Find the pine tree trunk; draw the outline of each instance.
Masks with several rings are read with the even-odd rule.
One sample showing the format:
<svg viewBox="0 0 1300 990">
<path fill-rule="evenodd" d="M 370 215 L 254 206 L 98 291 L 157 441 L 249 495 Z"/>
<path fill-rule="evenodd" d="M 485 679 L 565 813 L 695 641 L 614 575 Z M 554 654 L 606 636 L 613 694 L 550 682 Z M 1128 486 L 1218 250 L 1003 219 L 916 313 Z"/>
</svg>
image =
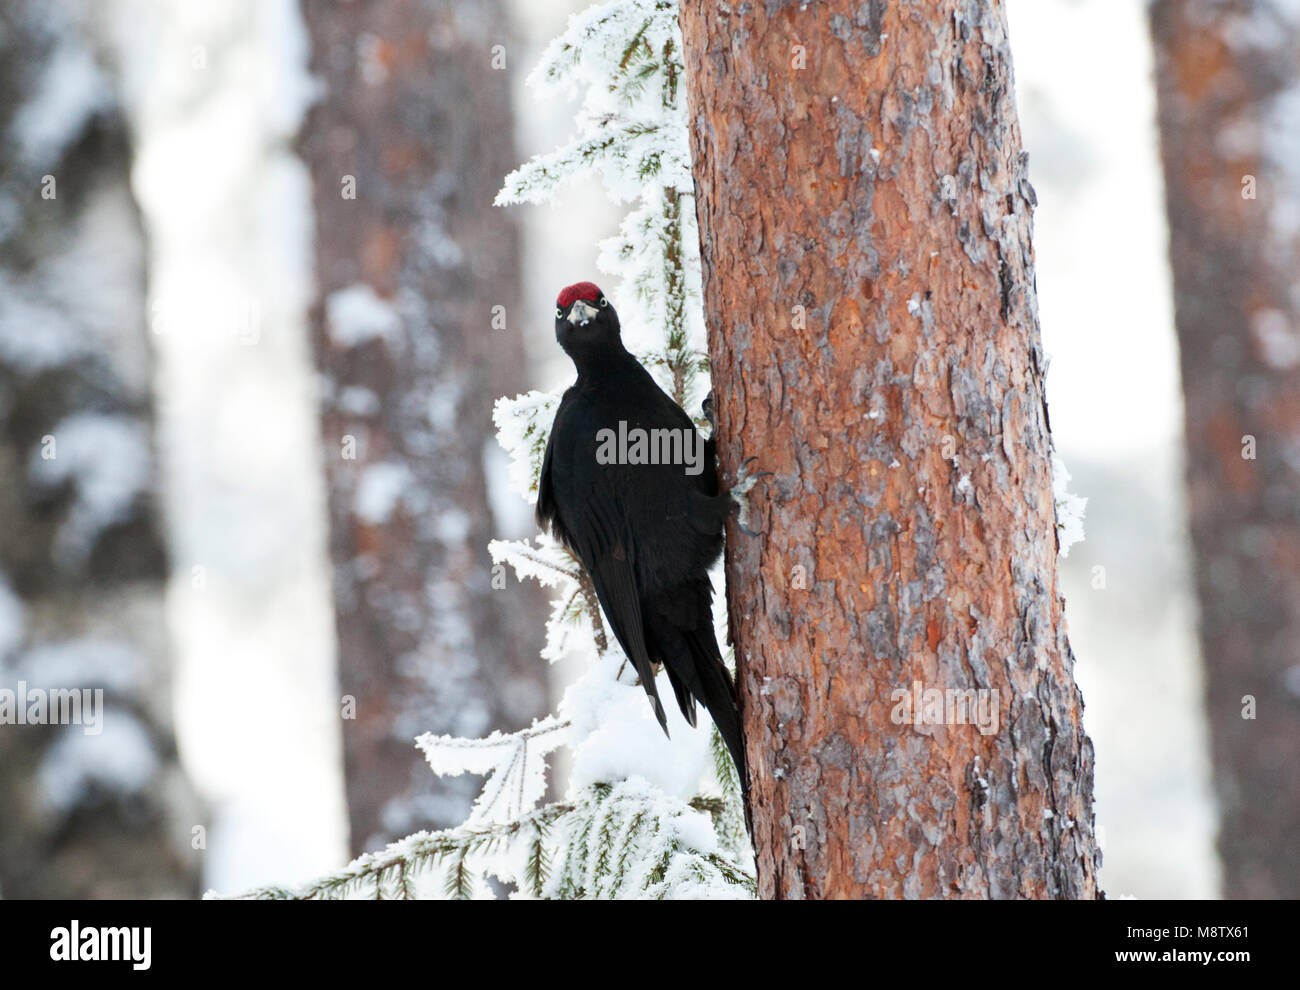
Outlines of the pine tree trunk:
<svg viewBox="0 0 1300 990">
<path fill-rule="evenodd" d="M 1032 202 L 1015 109 L 1003 6 L 952 0 L 921 5 L 839 0 L 812 5 L 730 5 L 684 0 L 682 19 L 706 306 L 723 467 L 730 480 L 744 455 L 773 473 L 753 498 L 758 539 L 728 529 L 728 603 L 746 726 L 760 895 L 783 898 L 905 897 L 1090 898 L 1098 894 L 1092 804 L 1093 751 L 1084 730 L 1058 584 L 1049 425 L 1044 400 L 1030 230 Z M 963 700 L 987 704 L 982 732 L 977 709 L 902 707 L 924 689 L 976 691 Z"/>
<path fill-rule="evenodd" d="M 82 724 L 16 724 L 12 709 L 0 725 L 0 893 L 9 898 L 188 897 L 198 893 L 199 855 L 189 842 L 200 811 L 178 761 L 172 733 L 171 658 L 163 615 L 168 563 L 161 532 L 153 438 L 152 365 L 145 306 L 144 239 L 129 180 L 131 156 L 115 72 L 101 54 L 107 32 L 86 8 L 11 1 L 0 8 L 0 278 L 0 686 L 23 706 L 39 691 L 73 691 L 92 705 L 79 711 Z"/>
<path fill-rule="evenodd" d="M 1162 0 L 1151 7 L 1175 305 L 1185 403 L 1189 504 L 1195 556 L 1214 774 L 1221 815 L 1218 845 L 1224 868 L 1224 895 L 1234 898 L 1300 898 L 1300 723 L 1300 675 L 1300 417 L 1300 167 L 1293 147 L 1300 120 L 1300 17 L 1276 3 Z"/>
<path fill-rule="evenodd" d="M 419 5 L 385 0 L 362 5 L 302 4 L 313 47 L 312 68 L 326 88 L 306 127 L 302 146 L 314 179 L 319 300 L 314 316 L 318 361 L 323 374 L 322 432 L 329 491 L 341 693 L 355 700 L 355 719 L 344 713 L 345 769 L 353 848 L 357 853 L 419 828 L 449 826 L 463 821 L 477 787 L 470 778 L 435 779 L 412 743 L 424 731 L 473 736 L 522 727 L 546 709 L 545 666 L 525 643 L 524 629 L 541 639 L 541 598 L 521 588 L 494 594 L 486 545 L 496 534 L 487 502 L 483 455 L 493 438 L 491 407 L 496 394 L 518 390 L 523 348 L 516 324 L 520 262 L 515 221 L 490 207 L 500 178 L 514 166 L 507 44 L 503 3 L 454 0 Z"/>
</svg>

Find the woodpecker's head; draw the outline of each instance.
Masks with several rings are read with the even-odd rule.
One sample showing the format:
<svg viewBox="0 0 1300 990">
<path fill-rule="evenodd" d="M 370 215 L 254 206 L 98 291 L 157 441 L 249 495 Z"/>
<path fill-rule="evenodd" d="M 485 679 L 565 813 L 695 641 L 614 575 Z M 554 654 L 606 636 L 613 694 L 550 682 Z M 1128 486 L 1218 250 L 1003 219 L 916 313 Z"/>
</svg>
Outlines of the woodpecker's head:
<svg viewBox="0 0 1300 990">
<path fill-rule="evenodd" d="M 583 354 L 608 348 L 622 350 L 619 320 L 614 309 L 600 289 L 593 282 L 580 282 L 564 288 L 556 299 L 556 337 L 562 348 L 576 360 Z"/>
</svg>

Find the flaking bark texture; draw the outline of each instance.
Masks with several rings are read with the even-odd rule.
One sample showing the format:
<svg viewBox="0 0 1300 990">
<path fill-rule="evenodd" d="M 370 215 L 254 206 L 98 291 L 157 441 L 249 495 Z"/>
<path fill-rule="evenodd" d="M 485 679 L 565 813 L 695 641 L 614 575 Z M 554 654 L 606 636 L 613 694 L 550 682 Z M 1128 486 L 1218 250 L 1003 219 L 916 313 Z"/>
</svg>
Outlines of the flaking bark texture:
<svg viewBox="0 0 1300 990">
<path fill-rule="evenodd" d="M 324 81 L 325 93 L 309 119 L 302 144 L 314 181 L 320 302 L 314 314 L 318 358 L 323 374 L 322 436 L 329 489 L 341 693 L 356 700 L 355 718 L 344 720 L 345 775 L 354 853 L 373 848 L 418 828 L 459 825 L 477 788 L 473 778 L 435 779 L 411 741 L 423 731 L 470 736 L 523 727 L 546 709 L 545 669 L 523 631 L 543 625 L 542 602 L 520 587 L 494 593 L 486 544 L 496 534 L 487 502 L 483 456 L 493 439 L 491 408 L 495 395 L 519 390 L 522 347 L 516 323 L 519 263 L 517 233 L 510 219 L 490 209 L 501 176 L 514 166 L 508 72 L 493 66 L 493 45 L 510 42 L 500 1 L 450 0 L 421 4 L 385 0 L 369 4 L 302 4 L 312 43 L 312 72 Z M 492 327 L 494 305 L 503 307 L 506 329 Z"/>
<path fill-rule="evenodd" d="M 766 898 L 1087 898 L 1098 896 L 1092 802 L 1093 750 L 1083 729 L 1057 576 L 1054 502 L 1030 234 L 1032 202 L 1014 104 L 1005 11 L 1001 2 L 720 3 L 685 0 L 682 9 L 692 146 L 704 264 L 704 293 L 724 470 L 730 479 L 744 454 L 775 474 L 754 493 L 756 539 L 728 529 L 727 581 L 750 764 L 759 891 Z M 996 691 L 997 730 L 984 735 L 972 724 L 917 724 L 898 710 L 896 691 L 911 692 L 915 681 L 928 688 Z"/>
<path fill-rule="evenodd" d="M 1300 632 L 1300 199 L 1300 164 L 1294 149 L 1300 121 L 1300 17 L 1290 4 L 1243 0 L 1175 0 L 1152 5 L 1151 22 L 1157 57 L 1158 104 L 1185 408 L 1190 520 L 1196 565 L 1214 778 L 1221 814 L 1219 845 L 1226 897 L 1300 898 L 1300 714 L 1295 683 Z"/>
</svg>

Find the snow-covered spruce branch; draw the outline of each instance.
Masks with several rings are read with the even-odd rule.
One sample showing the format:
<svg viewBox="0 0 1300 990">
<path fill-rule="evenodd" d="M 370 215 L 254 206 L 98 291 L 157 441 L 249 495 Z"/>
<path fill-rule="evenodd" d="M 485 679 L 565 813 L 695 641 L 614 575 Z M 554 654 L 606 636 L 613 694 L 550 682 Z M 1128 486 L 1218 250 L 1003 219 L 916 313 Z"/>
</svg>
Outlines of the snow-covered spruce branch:
<svg viewBox="0 0 1300 990">
<path fill-rule="evenodd" d="M 385 899 L 412 899 L 416 897 L 416 876 L 435 873 L 440 866 L 447 866 L 447 881 L 455 885 L 450 895 L 466 897 L 473 891 L 466 881 L 466 861 L 472 853 L 503 841 L 527 835 L 534 863 L 543 864 L 544 854 L 540 847 L 541 838 L 550 824 L 575 810 L 575 806 L 557 803 L 537 809 L 514 821 L 482 826 L 463 826 L 445 831 L 416 833 L 389 845 L 380 852 L 360 856 L 343 869 L 298 888 L 262 887 L 242 895 L 238 899 L 298 899 L 305 900 L 362 898 Z M 541 897 L 543 872 L 540 867 L 525 877 L 529 892 Z"/>
<path fill-rule="evenodd" d="M 549 716 L 527 729 L 509 734 L 494 732 L 485 739 L 466 739 L 427 733 L 417 738 L 416 744 L 423 752 L 434 773 L 444 777 L 472 773 L 484 775 L 488 778 L 467 819 L 466 825 L 518 819 L 535 806 L 546 793 L 546 756 L 565 742 L 571 724 Z"/>
<path fill-rule="evenodd" d="M 541 536 L 537 547 L 532 546 L 527 540 L 517 541 L 493 541 L 489 543 L 489 553 L 494 563 L 510 563 L 520 579 L 533 578 L 544 586 L 554 586 L 564 579 L 577 583 L 581 582 L 582 574 L 580 566 L 567 549 L 557 544 L 546 536 Z"/>
<path fill-rule="evenodd" d="M 688 803 L 666 801 L 641 779 L 591 786 L 579 801 L 549 804 L 509 822 L 419 833 L 387 846 L 382 852 L 360 856 L 344 869 L 299 888 L 263 887 L 245 894 L 241 899 L 414 899 L 434 887 L 450 898 L 466 899 L 489 893 L 481 878 L 486 874 L 517 885 L 518 896 L 541 898 L 626 897 L 752 897 L 754 877 L 717 849 L 708 821 L 728 814 L 727 802 L 700 797 Z"/>
<path fill-rule="evenodd" d="M 533 159 L 506 177 L 497 204 L 546 203 L 568 182 L 598 174 L 611 200 L 634 204 L 620 225 L 619 234 L 601 243 L 598 267 L 618 279 L 617 301 L 626 343 L 635 354 L 648 356 L 647 365 L 669 372 L 663 384 L 685 409 L 699 403 L 691 388 L 698 369 L 706 367 L 699 256 L 688 134 L 682 80 L 681 41 L 675 0 L 615 0 L 574 15 L 563 35 L 550 44 L 528 82 L 545 97 L 582 96 L 575 138 L 556 151 Z"/>
</svg>

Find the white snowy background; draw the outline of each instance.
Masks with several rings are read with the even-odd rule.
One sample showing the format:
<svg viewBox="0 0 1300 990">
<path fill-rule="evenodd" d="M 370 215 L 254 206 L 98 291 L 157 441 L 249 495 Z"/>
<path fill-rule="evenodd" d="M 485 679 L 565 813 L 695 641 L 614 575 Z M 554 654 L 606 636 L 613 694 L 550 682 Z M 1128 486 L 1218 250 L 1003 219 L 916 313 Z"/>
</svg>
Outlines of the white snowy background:
<svg viewBox="0 0 1300 990">
<path fill-rule="evenodd" d="M 206 3 L 121 0 L 121 45 L 131 68 L 131 110 L 140 152 L 133 178 L 149 236 L 161 456 L 167 520 L 177 566 L 167 601 L 177 657 L 177 726 L 182 760 L 213 812 L 203 887 L 232 892 L 262 884 L 292 885 L 347 861 L 323 494 L 318 466 L 306 308 L 312 292 L 309 179 L 290 146 L 314 88 L 306 70 L 306 40 L 295 0 L 216 0 Z M 1039 202 L 1035 243 L 1052 427 L 1076 492 L 1088 498 L 1086 537 L 1062 564 L 1071 636 L 1097 758 L 1096 805 L 1104 847 L 1103 885 L 1112 896 L 1207 897 L 1218 890 L 1181 477 L 1181 415 L 1154 116 L 1152 65 L 1143 0 L 1010 0 L 1011 34 L 1023 128 Z M 570 188 L 552 206 L 514 207 L 525 226 L 525 311 L 511 320 L 530 329 L 531 386 L 552 389 L 572 373 L 552 337 L 552 305 L 559 286 L 599 276 L 597 242 L 614 233 L 620 213 L 589 185 Z M 573 105 L 540 105 L 522 82 L 540 50 L 586 2 L 515 0 L 519 45 L 508 53 L 516 82 L 519 160 L 553 148 L 571 132 Z M 494 502 L 508 538 L 526 533 L 528 508 L 507 487 L 504 456 L 492 455 Z M 225 67 L 221 74 L 193 71 L 198 57 Z M 559 664 L 556 691 L 579 672 Z M 1105 589 L 1094 588 L 1097 567 L 1105 568 Z"/>
</svg>

